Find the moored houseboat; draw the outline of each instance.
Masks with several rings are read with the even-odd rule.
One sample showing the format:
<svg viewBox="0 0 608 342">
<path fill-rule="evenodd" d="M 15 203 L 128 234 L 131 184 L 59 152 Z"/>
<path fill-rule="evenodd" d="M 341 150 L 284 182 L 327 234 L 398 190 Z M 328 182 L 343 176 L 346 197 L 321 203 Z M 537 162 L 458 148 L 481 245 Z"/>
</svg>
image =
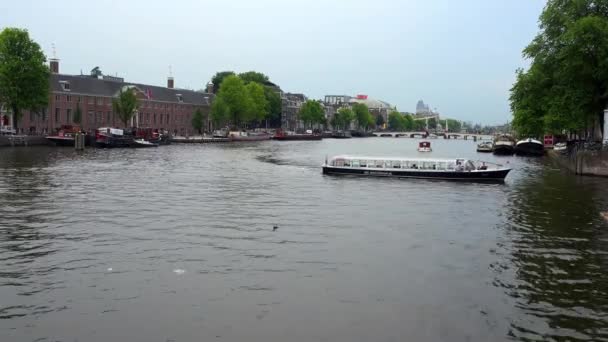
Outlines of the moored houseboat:
<svg viewBox="0 0 608 342">
<path fill-rule="evenodd" d="M 518 141 L 515 147 L 515 154 L 519 156 L 540 156 L 544 155 L 544 146 L 542 142 L 531 138 L 529 138 L 522 140 Z"/>
<path fill-rule="evenodd" d="M 515 151 L 515 140 L 509 135 L 504 134 L 497 137 L 494 142 L 493 149 L 493 153 L 496 155 L 513 155 Z"/>
<path fill-rule="evenodd" d="M 263 132 L 252 132 L 236 131 L 232 131 L 228 134 L 228 138 L 232 141 L 238 142 L 239 141 L 258 141 L 269 140 L 273 137 L 269 133 Z"/>
<path fill-rule="evenodd" d="M 278 130 L 273 137 L 274 140 L 284 141 L 297 140 L 323 140 L 323 135 L 314 133 L 312 130 L 307 130 L 306 133 L 298 133 L 280 130 Z"/>
<path fill-rule="evenodd" d="M 489 153 L 493 152 L 494 145 L 492 141 L 481 141 L 477 146 L 476 152 L 482 152 Z"/>
<path fill-rule="evenodd" d="M 95 137 L 96 146 L 103 148 L 130 147 L 133 143 L 134 139 L 132 135 L 128 134 L 122 129 L 113 128 L 109 127 L 103 127 L 97 129 Z"/>
<path fill-rule="evenodd" d="M 480 161 L 474 161 L 460 158 L 456 159 L 435 159 L 401 158 L 389 157 L 385 158 L 341 155 L 326 160 L 323 166 L 323 174 L 336 175 L 349 175 L 406 178 L 420 178 L 474 181 L 503 181 L 511 169 L 498 164 Z"/>
<path fill-rule="evenodd" d="M 57 146 L 66 146 L 75 147 L 75 134 L 81 131 L 78 126 L 64 125 L 58 130 L 56 134 L 47 136 L 45 138 L 53 143 Z M 89 143 L 88 139 L 85 138 L 85 145 Z"/>
</svg>

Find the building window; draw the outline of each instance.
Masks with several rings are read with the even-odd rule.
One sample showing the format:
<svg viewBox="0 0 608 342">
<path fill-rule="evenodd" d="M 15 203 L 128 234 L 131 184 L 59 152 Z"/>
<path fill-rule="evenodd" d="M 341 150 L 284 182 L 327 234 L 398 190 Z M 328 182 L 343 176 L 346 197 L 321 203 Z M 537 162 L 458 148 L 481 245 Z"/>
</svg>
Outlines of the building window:
<svg viewBox="0 0 608 342">
<path fill-rule="evenodd" d="M 88 98 L 88 104 L 92 104 L 90 105 L 94 104 L 94 97 L 90 96 Z"/>
<path fill-rule="evenodd" d="M 46 113 L 46 108 L 43 108 L 41 112 L 41 117 L 42 121 L 46 121 L 47 116 Z"/>
<path fill-rule="evenodd" d="M 154 113 L 153 118 L 153 124 L 156 124 L 157 122 L 157 115 L 158 114 Z"/>
<path fill-rule="evenodd" d="M 71 102 L 71 96 L 69 95 L 66 96 L 66 101 L 69 102 Z"/>
<path fill-rule="evenodd" d="M 146 115 L 146 119 L 145 123 L 148 124 L 150 123 L 150 113 L 147 113 Z"/>
<path fill-rule="evenodd" d="M 103 98 L 97 97 L 96 100 L 96 105 L 102 105 L 103 103 Z"/>
<path fill-rule="evenodd" d="M 107 113 L 107 121 L 105 121 L 109 124 L 112 124 L 112 114 L 109 110 Z"/>
<path fill-rule="evenodd" d="M 61 86 L 64 91 L 70 91 L 70 86 L 69 82 L 65 81 L 60 81 Z"/>
<path fill-rule="evenodd" d="M 66 121 L 68 124 L 72 122 L 71 111 L 71 109 L 66 109 Z"/>
<path fill-rule="evenodd" d="M 82 97 L 80 96 L 77 97 L 77 102 L 80 103 L 81 103 L 82 99 Z"/>
<path fill-rule="evenodd" d="M 33 122 L 35 119 L 35 113 L 32 111 L 30 111 L 30 122 Z"/>
<path fill-rule="evenodd" d="M 99 124 L 103 124 L 103 114 L 100 110 L 100 112 L 97 112 L 97 121 Z"/>
<path fill-rule="evenodd" d="M 60 101 L 60 95 L 55 95 L 55 101 L 58 102 Z"/>
<path fill-rule="evenodd" d="M 60 122 L 60 110 L 61 109 L 57 108 L 55 110 L 55 122 L 58 123 Z"/>
<path fill-rule="evenodd" d="M 88 122 L 90 125 L 95 123 L 94 111 L 88 111 Z"/>
</svg>

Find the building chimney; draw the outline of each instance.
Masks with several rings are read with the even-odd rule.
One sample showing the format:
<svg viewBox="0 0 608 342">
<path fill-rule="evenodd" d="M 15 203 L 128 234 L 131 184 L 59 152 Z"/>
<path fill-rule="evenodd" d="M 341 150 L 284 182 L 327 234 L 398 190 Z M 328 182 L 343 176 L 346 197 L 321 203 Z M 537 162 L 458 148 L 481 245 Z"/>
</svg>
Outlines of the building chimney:
<svg viewBox="0 0 608 342">
<path fill-rule="evenodd" d="M 207 83 L 207 87 L 206 92 L 209 93 L 213 93 L 214 84 L 211 81 Z"/>
<path fill-rule="evenodd" d="M 174 88 L 174 78 L 171 76 L 169 76 L 167 80 L 167 88 L 172 89 Z"/>
<path fill-rule="evenodd" d="M 60 73 L 59 72 L 59 59 L 53 58 L 49 60 L 50 62 L 50 69 L 51 73 L 56 74 Z"/>
</svg>

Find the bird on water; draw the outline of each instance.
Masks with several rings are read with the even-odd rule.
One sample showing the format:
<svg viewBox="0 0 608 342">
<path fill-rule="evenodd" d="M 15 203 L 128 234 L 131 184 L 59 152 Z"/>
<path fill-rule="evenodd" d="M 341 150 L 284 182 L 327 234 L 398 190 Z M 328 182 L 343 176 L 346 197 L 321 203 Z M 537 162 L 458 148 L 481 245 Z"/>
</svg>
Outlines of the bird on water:
<svg viewBox="0 0 608 342">
<path fill-rule="evenodd" d="M 278 229 L 278 225 L 275 224 L 273 227 L 273 231 L 276 231 Z"/>
</svg>

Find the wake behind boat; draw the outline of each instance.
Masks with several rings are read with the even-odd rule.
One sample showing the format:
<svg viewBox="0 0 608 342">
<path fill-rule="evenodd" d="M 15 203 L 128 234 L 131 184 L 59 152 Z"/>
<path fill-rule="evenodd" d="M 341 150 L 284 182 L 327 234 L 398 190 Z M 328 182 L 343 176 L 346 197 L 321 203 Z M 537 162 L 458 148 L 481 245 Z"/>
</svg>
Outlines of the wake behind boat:
<svg viewBox="0 0 608 342">
<path fill-rule="evenodd" d="M 331 175 L 348 175 L 406 178 L 421 178 L 468 181 L 487 181 L 502 182 L 511 169 L 498 164 L 480 161 L 477 162 L 465 159 L 428 159 L 406 158 L 385 158 L 343 155 L 334 157 L 323 164 L 323 173 Z"/>
</svg>

